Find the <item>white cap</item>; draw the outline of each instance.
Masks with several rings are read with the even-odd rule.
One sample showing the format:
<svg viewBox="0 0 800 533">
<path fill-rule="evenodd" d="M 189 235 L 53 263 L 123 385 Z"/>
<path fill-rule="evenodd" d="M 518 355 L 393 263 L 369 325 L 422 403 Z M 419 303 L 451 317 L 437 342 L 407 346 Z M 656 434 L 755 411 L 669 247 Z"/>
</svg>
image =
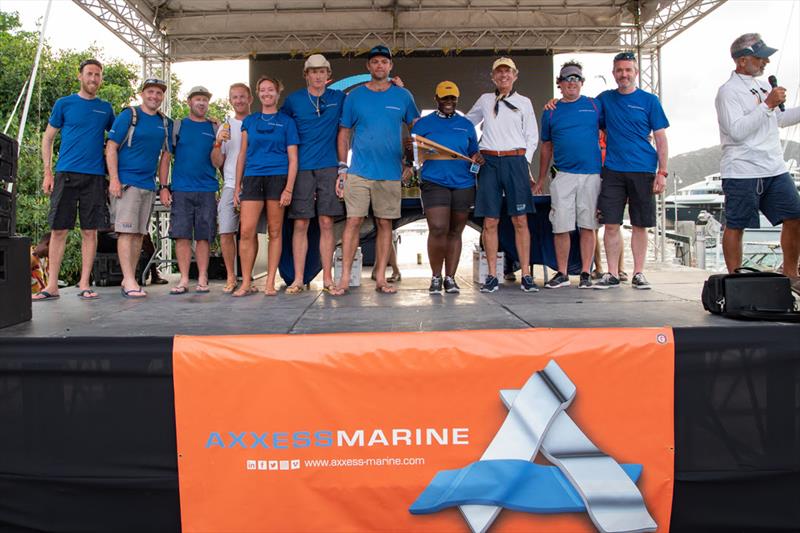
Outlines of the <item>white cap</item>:
<svg viewBox="0 0 800 533">
<path fill-rule="evenodd" d="M 304 67 L 304 72 L 311 68 L 327 68 L 328 70 L 332 70 L 329 62 L 323 55 L 319 54 L 313 54 L 307 58 Z"/>
</svg>

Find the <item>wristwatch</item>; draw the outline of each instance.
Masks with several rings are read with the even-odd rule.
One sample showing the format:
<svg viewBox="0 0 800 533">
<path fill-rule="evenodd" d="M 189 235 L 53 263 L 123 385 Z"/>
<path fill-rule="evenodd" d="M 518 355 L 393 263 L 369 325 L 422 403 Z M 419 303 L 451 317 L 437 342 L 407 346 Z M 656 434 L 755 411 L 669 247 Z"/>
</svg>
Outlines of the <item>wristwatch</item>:
<svg viewBox="0 0 800 533">
<path fill-rule="evenodd" d="M 159 194 L 163 189 L 169 190 L 167 191 L 172 192 L 171 189 L 170 185 L 165 185 L 159 184 L 158 190 Z"/>
<path fill-rule="evenodd" d="M 663 176 L 666 177 L 668 176 L 668 172 L 663 170 L 659 170 L 657 173 L 657 175 Z"/>
</svg>

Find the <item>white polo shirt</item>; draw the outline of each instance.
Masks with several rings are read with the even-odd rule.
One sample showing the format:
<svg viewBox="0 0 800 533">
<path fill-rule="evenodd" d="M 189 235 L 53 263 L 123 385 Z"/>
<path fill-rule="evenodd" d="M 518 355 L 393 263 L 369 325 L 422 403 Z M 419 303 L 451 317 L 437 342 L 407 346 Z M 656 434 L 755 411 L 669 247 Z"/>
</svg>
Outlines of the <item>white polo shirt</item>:
<svg viewBox="0 0 800 533">
<path fill-rule="evenodd" d="M 777 108 L 770 110 L 764 102 L 771 89 L 768 83 L 750 76 L 733 72 L 728 81 L 719 88 L 715 103 L 718 117 L 722 154 L 720 165 L 722 179 L 741 179 L 771 177 L 783 174 L 787 171 L 779 136 L 778 128 L 790 126 L 800 122 L 800 107 L 787 110 L 783 113 Z"/>
<path fill-rule="evenodd" d="M 537 147 L 539 138 L 538 127 L 531 100 L 515 92 L 505 99 L 518 109 L 512 110 L 502 102 L 499 103 L 497 116 L 494 112 L 496 97 L 494 93 L 486 93 L 480 96 L 466 116 L 476 127 L 482 123 L 482 133 L 479 144 L 480 149 L 496 151 L 506 151 L 524 148 L 526 160 L 530 163 Z"/>
</svg>

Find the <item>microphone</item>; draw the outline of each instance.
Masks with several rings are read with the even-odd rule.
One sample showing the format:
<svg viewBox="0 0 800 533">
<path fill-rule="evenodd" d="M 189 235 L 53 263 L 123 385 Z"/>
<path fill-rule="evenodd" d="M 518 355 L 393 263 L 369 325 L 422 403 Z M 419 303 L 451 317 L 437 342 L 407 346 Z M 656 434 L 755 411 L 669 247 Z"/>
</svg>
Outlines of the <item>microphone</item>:
<svg viewBox="0 0 800 533">
<path fill-rule="evenodd" d="M 775 75 L 771 75 L 767 78 L 769 83 L 773 89 L 779 86 L 778 85 L 777 79 Z M 784 112 L 785 111 L 785 107 L 784 103 L 780 103 L 778 107 L 779 107 L 780 111 Z"/>
</svg>

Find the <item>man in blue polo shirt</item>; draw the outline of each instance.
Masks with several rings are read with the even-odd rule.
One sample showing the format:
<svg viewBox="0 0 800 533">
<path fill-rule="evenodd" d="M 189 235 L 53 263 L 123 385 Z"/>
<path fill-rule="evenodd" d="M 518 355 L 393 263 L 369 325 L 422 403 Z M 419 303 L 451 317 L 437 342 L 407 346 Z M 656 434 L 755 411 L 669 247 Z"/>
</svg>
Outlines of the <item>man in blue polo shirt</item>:
<svg viewBox="0 0 800 533">
<path fill-rule="evenodd" d="M 205 87 L 195 86 L 188 93 L 189 116 L 174 126 L 176 132 L 173 136 L 174 163 L 172 169 L 171 186 L 167 187 L 163 177 L 161 183 L 160 198 L 163 205 L 170 206 L 170 237 L 175 240 L 176 253 L 180 275 L 180 283 L 171 289 L 170 294 L 178 295 L 188 293 L 190 267 L 192 255 L 192 240 L 195 241 L 195 258 L 198 270 L 198 282 L 194 292 L 209 293 L 208 281 L 209 243 L 214 240 L 216 232 L 216 194 L 219 188 L 216 170 L 210 156 L 216 140 L 216 129 L 213 123 L 206 118 L 211 94 Z"/>
<path fill-rule="evenodd" d="M 367 67 L 372 80 L 350 92 L 345 102 L 338 138 L 339 176 L 336 192 L 344 197 L 348 216 L 343 237 L 343 258 L 342 279 L 330 294 L 339 295 L 347 292 L 354 254 L 358 245 L 360 227 L 372 204 L 377 229 L 375 269 L 376 291 L 389 294 L 397 291 L 386 282 L 385 271 L 391 246 L 392 220 L 399 218 L 401 210 L 401 179 L 407 179 L 412 173 L 411 166 L 403 166 L 402 127 L 404 123 L 410 127 L 420 115 L 410 91 L 390 83 L 389 74 L 393 66 L 391 52 L 387 47 L 379 45 L 372 48 L 368 54 Z M 346 160 L 352 137 L 352 159 L 349 169 Z"/>
<path fill-rule="evenodd" d="M 118 234 L 117 247 L 120 264 L 123 274 L 121 289 L 123 296 L 130 298 L 144 298 L 146 294 L 139 285 L 135 275 L 144 236 L 149 231 L 149 221 L 155 198 L 155 180 L 157 171 L 161 180 L 165 181 L 168 173 L 170 142 L 172 131 L 172 121 L 159 112 L 167 86 L 163 80 L 153 78 L 144 80 L 140 94 L 142 105 L 124 109 L 116 119 L 109 134 L 106 152 L 106 159 L 110 178 L 109 191 L 114 219 L 114 231 Z"/>
<path fill-rule="evenodd" d="M 344 215 L 344 205 L 336 195 L 337 164 L 336 139 L 345 96 L 344 92 L 325 88 L 331 73 L 330 62 L 322 54 L 313 54 L 307 59 L 304 66 L 304 76 L 307 86 L 288 95 L 280 111 L 295 119 L 300 141 L 298 149 L 299 169 L 293 191 L 292 202 L 289 209 L 289 218 L 294 220 L 292 249 L 294 264 L 294 282 L 285 291 L 290 294 L 302 292 L 303 288 L 304 269 L 308 247 L 307 232 L 311 217 L 318 216 L 320 235 L 319 248 L 322 266 L 323 286 L 329 290 L 333 287 L 332 264 L 335 243 L 333 229 L 334 217 Z"/>
<path fill-rule="evenodd" d="M 615 55 L 613 73 L 618 89 L 605 91 L 596 98 L 602 103 L 607 137 L 606 159 L 603 166 L 601 190 L 598 202 L 599 220 L 605 227 L 604 242 L 608 266 L 606 274 L 592 288 L 605 289 L 619 287 L 619 261 L 623 246 L 620 228 L 627 203 L 632 227 L 631 248 L 634 260 L 634 275 L 630 284 L 637 289 L 651 289 L 643 273 L 647 249 L 647 229 L 656 225 L 654 194 L 663 193 L 667 172 L 668 148 L 666 130 L 669 124 L 658 98 L 636 87 L 638 68 L 635 55 L 629 51 Z M 651 132 L 656 143 L 655 149 L 650 142 Z"/>
<path fill-rule="evenodd" d="M 32 296 L 34 302 L 59 298 L 58 279 L 68 233 L 75 226 L 76 216 L 80 212 L 82 268 L 78 286 L 81 299 L 96 299 L 99 295 L 90 288 L 90 278 L 97 246 L 97 229 L 106 225 L 105 168 L 103 154 L 105 131 L 109 130 L 114 120 L 114 114 L 111 104 L 97 97 L 97 92 L 103 81 L 103 65 L 95 59 L 88 59 L 80 63 L 78 78 L 80 85 L 79 92 L 57 100 L 42 138 L 41 150 L 44 170 L 43 192 L 51 197 L 48 221 L 52 230 L 49 260 L 49 281 L 45 288 Z M 61 130 L 61 145 L 54 177 L 52 169 L 52 157 L 53 141 Z"/>
<path fill-rule="evenodd" d="M 578 288 L 592 287 L 590 271 L 595 243 L 595 231 L 598 227 L 596 213 L 600 184 L 601 156 L 599 142 L 599 134 L 602 117 L 602 103 L 580 94 L 584 79 L 581 65 L 576 62 L 567 62 L 562 67 L 557 80 L 562 96 L 554 110 L 543 110 L 541 125 L 540 174 L 533 192 L 540 194 L 550 175 L 551 160 L 555 162 L 557 173 L 550 188 L 551 200 L 550 219 L 553 229 L 558 272 L 545 284 L 545 288 L 553 289 L 570 285 L 568 274 L 568 259 L 570 247 L 570 232 L 579 226 L 582 267 Z"/>
</svg>

